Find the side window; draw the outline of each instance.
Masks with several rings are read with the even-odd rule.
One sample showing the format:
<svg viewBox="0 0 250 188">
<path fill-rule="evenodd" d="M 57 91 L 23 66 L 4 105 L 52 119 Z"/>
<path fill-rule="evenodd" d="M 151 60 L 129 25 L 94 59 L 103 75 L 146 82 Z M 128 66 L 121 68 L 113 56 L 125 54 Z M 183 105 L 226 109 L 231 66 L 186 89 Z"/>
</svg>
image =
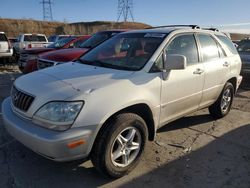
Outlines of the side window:
<svg viewBox="0 0 250 188">
<path fill-rule="evenodd" d="M 224 51 L 221 46 L 222 45 L 217 44 L 219 52 L 220 58 L 222 58 L 226 57 L 226 55 Z"/>
<path fill-rule="evenodd" d="M 200 42 L 202 55 L 203 57 L 203 61 L 209 61 L 220 57 L 219 54 L 217 43 L 215 41 L 210 35 L 202 34 L 198 34 L 198 38 Z"/>
<path fill-rule="evenodd" d="M 195 38 L 193 34 L 184 34 L 186 35 L 182 35 L 178 36 L 172 40 L 170 44 L 167 46 L 166 51 L 166 55 L 176 54 L 183 55 L 186 57 L 187 61 L 187 65 L 194 64 L 199 62 L 198 56 L 198 52 L 196 43 Z"/>
<path fill-rule="evenodd" d="M 232 52 L 230 53 L 237 54 L 238 54 L 237 50 L 233 43 L 232 42 L 228 37 L 221 35 L 216 35 L 216 37 L 218 37 L 222 43 L 226 46 L 227 46 L 227 48 Z"/>
</svg>

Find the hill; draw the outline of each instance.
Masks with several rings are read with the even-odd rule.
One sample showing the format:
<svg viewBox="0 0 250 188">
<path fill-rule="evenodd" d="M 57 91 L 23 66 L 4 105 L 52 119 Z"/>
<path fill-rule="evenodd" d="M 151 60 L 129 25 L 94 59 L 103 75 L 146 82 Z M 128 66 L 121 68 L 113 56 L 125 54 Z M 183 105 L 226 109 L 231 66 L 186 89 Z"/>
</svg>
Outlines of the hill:
<svg viewBox="0 0 250 188">
<path fill-rule="evenodd" d="M 8 36 L 16 37 L 17 36 L 21 33 L 42 33 L 48 36 L 52 34 L 77 34 L 75 35 L 84 34 L 91 34 L 101 30 L 112 29 L 126 28 L 133 29 L 140 29 L 145 28 L 150 26 L 146 24 L 134 22 L 125 22 L 127 23 L 121 22 L 111 22 L 105 21 L 85 22 L 71 23 L 55 22 L 50 22 L 33 20 L 15 19 L 4 19 L 0 18 L 0 31 L 4 31 L 7 35 Z"/>
<path fill-rule="evenodd" d="M 114 22 L 104 21 L 84 22 L 72 23 L 54 22 L 50 22 L 27 19 L 6 19 L 0 18 L 0 31 L 4 31 L 8 36 L 16 37 L 21 33 L 42 33 L 48 36 L 52 34 L 77 34 L 75 35 L 84 34 L 92 34 L 100 30 L 125 28 L 134 29 L 142 29 L 151 26 L 143 23 L 131 22 Z M 240 40 L 246 37 L 250 37 L 250 34 L 243 34 L 231 33 L 232 40 Z"/>
</svg>

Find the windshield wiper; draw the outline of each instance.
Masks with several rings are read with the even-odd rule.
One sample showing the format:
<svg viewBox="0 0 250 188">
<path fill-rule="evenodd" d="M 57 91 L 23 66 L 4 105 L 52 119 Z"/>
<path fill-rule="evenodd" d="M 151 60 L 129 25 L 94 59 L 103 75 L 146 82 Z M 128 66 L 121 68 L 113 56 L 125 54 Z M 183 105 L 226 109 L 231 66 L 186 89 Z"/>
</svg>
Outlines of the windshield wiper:
<svg viewBox="0 0 250 188">
<path fill-rule="evenodd" d="M 91 65 L 96 66 L 103 67 L 107 67 L 104 65 L 106 64 L 100 61 L 92 61 L 79 59 L 77 60 L 79 61 L 83 64 Z"/>
<path fill-rule="evenodd" d="M 79 59 L 77 60 L 81 62 L 80 63 L 89 65 L 93 65 L 93 63 L 94 62 L 85 60 Z"/>
<path fill-rule="evenodd" d="M 86 48 L 91 49 L 93 47 L 89 45 L 90 46 L 79 46 L 82 48 Z"/>
<path fill-rule="evenodd" d="M 84 64 L 96 66 L 101 67 L 116 69 L 120 70 L 124 70 L 133 71 L 137 70 L 137 69 L 130 67 L 123 66 L 111 64 L 105 63 L 101 61 L 97 60 L 95 61 L 91 61 L 79 59 L 77 60 Z"/>
</svg>

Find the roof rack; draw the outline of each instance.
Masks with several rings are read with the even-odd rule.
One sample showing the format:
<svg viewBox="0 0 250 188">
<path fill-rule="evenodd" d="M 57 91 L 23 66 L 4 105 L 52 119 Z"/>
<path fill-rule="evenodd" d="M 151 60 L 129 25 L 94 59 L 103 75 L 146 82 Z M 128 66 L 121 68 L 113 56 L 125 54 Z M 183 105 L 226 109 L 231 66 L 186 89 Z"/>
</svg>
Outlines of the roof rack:
<svg viewBox="0 0 250 188">
<path fill-rule="evenodd" d="M 208 30 L 219 32 L 219 29 L 215 28 L 203 28 L 201 29 Z"/>
<path fill-rule="evenodd" d="M 197 25 L 164 25 L 166 26 L 161 26 L 151 27 L 145 28 L 148 29 L 154 29 L 159 28 L 174 27 L 191 27 L 193 29 L 199 29 L 201 28 Z"/>
</svg>

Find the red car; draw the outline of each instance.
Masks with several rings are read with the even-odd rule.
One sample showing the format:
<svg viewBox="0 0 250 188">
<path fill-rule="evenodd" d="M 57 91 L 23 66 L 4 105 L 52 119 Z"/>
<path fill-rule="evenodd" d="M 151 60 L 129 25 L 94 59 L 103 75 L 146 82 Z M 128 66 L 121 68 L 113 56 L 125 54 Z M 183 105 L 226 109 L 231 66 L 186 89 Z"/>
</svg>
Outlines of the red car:
<svg viewBox="0 0 250 188">
<path fill-rule="evenodd" d="M 62 39 L 56 42 L 51 44 L 45 48 L 34 48 L 23 50 L 21 52 L 20 57 L 18 62 L 19 68 L 23 73 L 28 73 L 37 70 L 37 61 L 38 55 L 43 54 L 41 53 L 49 52 L 62 49 L 73 48 L 77 48 L 86 40 L 92 36 L 88 35 L 84 35 L 82 36 L 77 37 L 75 36 L 71 36 L 67 38 Z"/>
<path fill-rule="evenodd" d="M 76 60 L 84 54 L 91 49 L 95 47 L 104 41 L 110 38 L 119 33 L 124 32 L 129 30 L 121 29 L 119 30 L 111 30 L 98 32 L 81 44 L 79 48 L 69 49 L 63 49 L 51 52 L 44 53 L 40 55 L 39 54 L 38 65 L 38 69 L 41 69 L 57 65 L 62 63 L 69 62 Z"/>
</svg>

